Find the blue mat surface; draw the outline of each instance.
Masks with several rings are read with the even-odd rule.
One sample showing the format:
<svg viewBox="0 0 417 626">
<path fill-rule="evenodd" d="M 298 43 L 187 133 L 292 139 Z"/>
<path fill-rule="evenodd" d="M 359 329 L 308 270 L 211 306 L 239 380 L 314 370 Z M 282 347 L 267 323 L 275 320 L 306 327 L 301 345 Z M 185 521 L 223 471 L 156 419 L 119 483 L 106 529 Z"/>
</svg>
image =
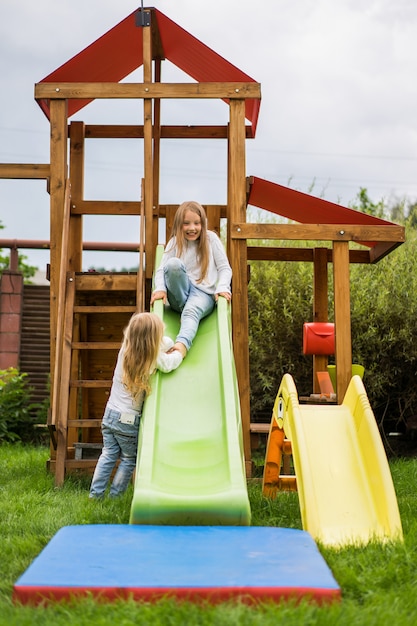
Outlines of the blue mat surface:
<svg viewBox="0 0 417 626">
<path fill-rule="evenodd" d="M 52 601 L 88 593 L 110 599 L 125 597 L 150 600 L 169 595 L 195 600 L 202 598 L 218 602 L 232 597 L 254 599 L 277 599 L 308 596 L 321 602 L 340 598 L 340 589 L 310 534 L 300 530 L 263 527 L 108 525 L 63 526 L 14 585 L 14 599 L 23 603 L 35 603 L 45 599 Z"/>
</svg>

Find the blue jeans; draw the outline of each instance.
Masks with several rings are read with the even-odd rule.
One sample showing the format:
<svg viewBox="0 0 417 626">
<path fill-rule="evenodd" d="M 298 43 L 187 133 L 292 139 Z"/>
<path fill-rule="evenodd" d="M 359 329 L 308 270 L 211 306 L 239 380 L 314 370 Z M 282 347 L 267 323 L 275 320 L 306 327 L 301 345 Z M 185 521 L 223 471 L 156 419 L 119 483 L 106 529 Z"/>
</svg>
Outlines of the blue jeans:
<svg viewBox="0 0 417 626">
<path fill-rule="evenodd" d="M 164 275 L 167 292 L 168 301 L 172 309 L 181 314 L 180 330 L 176 338 L 176 342 L 180 342 L 184 344 L 189 351 L 193 340 L 197 332 L 200 320 L 210 314 L 214 310 L 215 302 L 213 295 L 206 293 L 191 283 L 187 274 L 185 266 L 180 259 L 175 257 L 168 260 L 164 268 Z"/>
<path fill-rule="evenodd" d="M 110 489 L 110 497 L 116 497 L 126 490 L 136 465 L 137 447 L 138 443 L 139 415 L 134 416 L 134 424 L 121 423 L 122 416 L 120 412 L 106 408 L 102 422 L 103 449 L 95 469 L 90 489 L 90 498 L 99 498 L 103 497 L 112 473 L 118 459 L 121 459 Z"/>
</svg>

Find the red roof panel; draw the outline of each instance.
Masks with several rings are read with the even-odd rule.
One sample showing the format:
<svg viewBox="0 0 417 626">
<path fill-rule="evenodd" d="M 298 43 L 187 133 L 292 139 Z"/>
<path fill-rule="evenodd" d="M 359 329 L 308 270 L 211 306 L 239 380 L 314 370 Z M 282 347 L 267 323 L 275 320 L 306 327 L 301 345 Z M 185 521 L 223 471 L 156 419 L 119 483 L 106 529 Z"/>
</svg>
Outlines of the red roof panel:
<svg viewBox="0 0 417 626">
<path fill-rule="evenodd" d="M 271 212 L 297 222 L 307 224 L 337 224 L 372 225 L 392 225 L 391 222 L 319 198 L 280 185 L 257 177 L 253 177 L 249 195 L 248 204 Z M 377 244 L 371 243 L 365 243 L 371 247 Z"/>
<path fill-rule="evenodd" d="M 136 10 L 90 45 L 39 82 L 119 82 L 143 64 L 142 35 L 142 27 L 136 26 Z M 234 66 L 156 9 L 152 9 L 152 14 L 156 16 L 165 57 L 197 82 L 257 82 L 246 74 Z M 246 103 L 246 116 L 252 126 L 252 137 L 255 133 L 260 104 L 260 100 L 248 99 Z M 68 100 L 68 117 L 72 115 L 88 104 L 91 100 Z M 44 100 L 38 102 L 49 120 L 49 102 Z"/>
</svg>

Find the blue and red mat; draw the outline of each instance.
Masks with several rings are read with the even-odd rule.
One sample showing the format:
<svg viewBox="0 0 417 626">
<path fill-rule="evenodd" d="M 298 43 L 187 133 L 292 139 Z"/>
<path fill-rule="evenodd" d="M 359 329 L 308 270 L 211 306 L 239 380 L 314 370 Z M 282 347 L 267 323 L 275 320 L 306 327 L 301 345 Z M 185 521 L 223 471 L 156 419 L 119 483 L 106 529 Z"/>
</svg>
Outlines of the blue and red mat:
<svg viewBox="0 0 417 626">
<path fill-rule="evenodd" d="M 307 598 L 321 603 L 340 599 L 340 589 L 311 536 L 305 531 L 291 529 L 262 527 L 102 525 L 63 526 L 14 585 L 14 601 L 33 604 L 45 601 L 55 601 L 88 595 L 109 600 L 132 597 L 137 600 L 153 601 L 163 597 L 174 597 L 193 601 L 204 600 L 215 602 L 236 598 L 246 602 Z"/>
</svg>

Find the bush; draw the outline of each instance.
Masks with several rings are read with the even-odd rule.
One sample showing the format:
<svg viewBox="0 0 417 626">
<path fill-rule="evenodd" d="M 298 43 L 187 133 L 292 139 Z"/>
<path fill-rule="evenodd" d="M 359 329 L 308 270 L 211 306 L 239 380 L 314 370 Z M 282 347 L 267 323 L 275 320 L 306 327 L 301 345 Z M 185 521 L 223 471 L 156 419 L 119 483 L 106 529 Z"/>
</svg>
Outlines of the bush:
<svg viewBox="0 0 417 626">
<path fill-rule="evenodd" d="M 249 314 L 250 387 L 251 391 L 251 411 L 256 415 L 266 413 L 270 416 L 281 379 L 285 373 L 291 373 L 301 395 L 311 392 L 311 359 L 302 355 L 302 340 L 303 322 L 311 320 L 312 304 L 313 269 L 311 264 L 286 262 L 252 262 L 251 267 L 251 276 L 248 288 Z"/>
<path fill-rule="evenodd" d="M 405 243 L 375 265 L 352 265 L 350 269 L 352 344 L 352 362 L 362 364 L 365 368 L 364 382 L 370 402 L 378 422 L 385 432 L 392 430 L 405 432 L 407 424 L 417 411 L 417 232 L 410 228 Z M 312 321 L 313 283 L 312 264 L 277 262 L 252 262 L 249 289 L 249 325 L 251 408 L 253 415 L 270 414 L 283 373 L 289 372 L 294 378 L 299 395 L 309 395 L 312 391 L 312 357 L 302 355 L 302 330 L 304 321 Z M 333 318 L 333 297 L 332 274 L 329 267 L 329 319 Z"/>
<path fill-rule="evenodd" d="M 21 373 L 15 368 L 9 368 L 5 370 L 0 370 L 0 442 L 13 442 L 19 440 L 25 442 L 32 441 L 34 432 L 34 426 L 30 411 L 31 407 L 30 402 L 30 390 L 27 384 L 27 374 Z"/>
<path fill-rule="evenodd" d="M 370 401 L 378 420 L 384 424 L 384 429 L 404 431 L 408 420 L 417 413 L 417 256 L 417 233 L 412 229 L 407 234 L 407 242 L 374 266 L 354 266 L 351 272 L 352 320 L 352 340 L 354 359 L 365 366 L 365 374 L 364 381 Z"/>
</svg>

